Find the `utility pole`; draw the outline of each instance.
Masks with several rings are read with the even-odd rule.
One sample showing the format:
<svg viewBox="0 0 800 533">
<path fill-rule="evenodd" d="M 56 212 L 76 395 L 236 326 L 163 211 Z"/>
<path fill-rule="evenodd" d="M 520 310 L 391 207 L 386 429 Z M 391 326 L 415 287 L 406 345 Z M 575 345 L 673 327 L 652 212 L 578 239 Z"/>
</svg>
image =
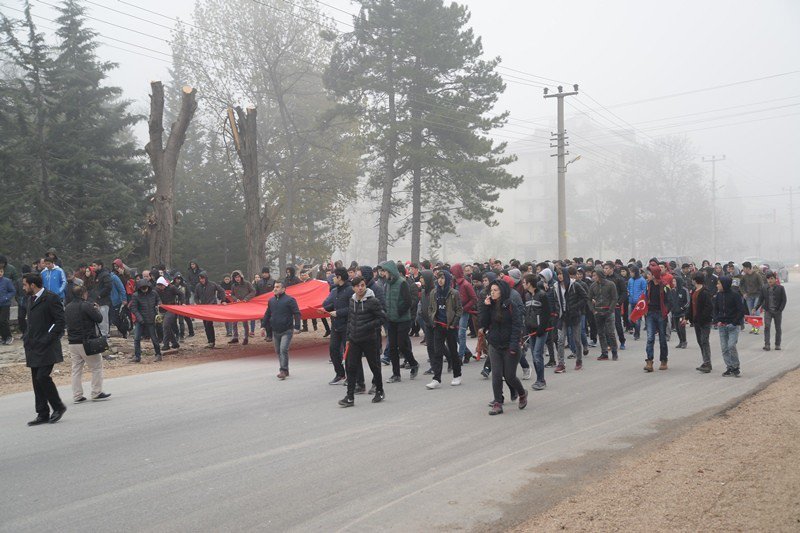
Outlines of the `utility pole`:
<svg viewBox="0 0 800 533">
<path fill-rule="evenodd" d="M 790 256 L 787 258 L 792 261 L 796 261 L 795 254 L 794 224 L 793 199 L 793 191 L 794 187 L 790 186 L 788 189 L 790 198 L 789 214 L 790 220 L 790 249 L 789 247 Z"/>
<path fill-rule="evenodd" d="M 716 261 L 717 255 L 717 223 L 716 200 L 716 193 L 717 191 L 715 175 L 715 167 L 717 161 L 724 161 L 726 158 L 725 154 L 720 157 L 713 155 L 709 158 L 703 157 L 702 162 L 710 162 L 712 166 L 712 179 L 711 183 L 712 203 L 712 245 L 713 251 L 712 262 Z"/>
<path fill-rule="evenodd" d="M 551 145 L 551 147 L 557 147 L 557 153 L 550 156 L 558 156 L 557 182 L 558 196 L 558 259 L 565 259 L 567 255 L 566 210 L 565 187 L 565 176 L 566 170 L 565 157 L 568 153 L 565 148 L 567 147 L 564 125 L 564 98 L 570 96 L 578 94 L 578 85 L 574 83 L 573 87 L 574 91 L 565 93 L 562 86 L 558 86 L 558 92 L 553 94 L 548 94 L 548 88 L 544 88 L 544 98 L 557 98 L 557 112 L 558 132 L 556 135 L 557 145 Z"/>
</svg>

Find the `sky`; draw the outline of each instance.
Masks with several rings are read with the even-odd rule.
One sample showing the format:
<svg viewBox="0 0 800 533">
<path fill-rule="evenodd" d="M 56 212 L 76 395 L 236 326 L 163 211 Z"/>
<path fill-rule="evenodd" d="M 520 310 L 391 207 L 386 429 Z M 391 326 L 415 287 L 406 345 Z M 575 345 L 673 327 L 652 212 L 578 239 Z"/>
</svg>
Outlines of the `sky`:
<svg viewBox="0 0 800 533">
<path fill-rule="evenodd" d="M 465 0 L 472 14 L 471 25 L 482 40 L 486 56 L 502 56 L 501 72 L 508 84 L 497 108 L 511 112 L 511 122 L 497 137 L 510 142 L 511 151 L 523 152 L 543 145 L 527 140 L 536 128 L 553 129 L 556 101 L 542 98 L 542 84 L 557 85 L 552 80 L 579 84 L 580 94 L 567 100 L 566 126 L 581 110 L 608 128 L 635 128 L 644 139 L 683 131 L 693 141 L 699 156 L 725 155 L 725 161 L 717 164 L 717 178 L 723 186 L 718 196 L 725 199 L 726 189 L 740 195 L 782 194 L 789 186 L 800 188 L 797 170 L 800 166 L 800 13 L 800 2 L 792 0 L 734 2 L 719 0 L 657 2 L 648 0 L 567 1 Z M 85 0 L 93 27 L 104 36 L 100 55 L 121 65 L 110 75 L 110 82 L 122 87 L 139 112 L 146 113 L 150 79 L 167 79 L 170 18 L 190 19 L 193 0 Z M 756 198 L 746 201 L 744 217 L 757 217 L 774 208 L 787 212 L 789 195 Z M 343 11 L 354 13 L 357 6 L 346 0 L 327 0 L 319 7 L 339 21 L 350 21 Z M 10 16 L 19 16 L 20 0 L 0 0 L 0 10 Z M 36 15 L 54 19 L 50 1 L 33 1 Z M 47 20 L 36 19 L 41 26 L 53 26 Z M 135 15 L 137 19 L 111 10 Z"/>
</svg>

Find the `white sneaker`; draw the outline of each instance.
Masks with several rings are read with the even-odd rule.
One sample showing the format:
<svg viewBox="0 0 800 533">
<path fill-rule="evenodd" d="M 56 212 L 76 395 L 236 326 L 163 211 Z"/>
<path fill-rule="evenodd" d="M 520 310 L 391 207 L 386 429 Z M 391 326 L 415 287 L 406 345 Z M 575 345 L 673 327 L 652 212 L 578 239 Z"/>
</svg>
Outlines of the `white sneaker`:
<svg viewBox="0 0 800 533">
<path fill-rule="evenodd" d="M 427 388 L 431 390 L 440 388 L 441 387 L 441 383 L 434 379 L 431 382 L 426 385 Z"/>
<path fill-rule="evenodd" d="M 522 379 L 525 380 L 530 380 L 532 372 L 530 367 L 523 369 L 523 375 Z"/>
<path fill-rule="evenodd" d="M 462 379 L 459 375 L 459 377 L 455 377 L 451 382 L 451 386 L 457 386 L 461 385 L 462 381 Z"/>
</svg>

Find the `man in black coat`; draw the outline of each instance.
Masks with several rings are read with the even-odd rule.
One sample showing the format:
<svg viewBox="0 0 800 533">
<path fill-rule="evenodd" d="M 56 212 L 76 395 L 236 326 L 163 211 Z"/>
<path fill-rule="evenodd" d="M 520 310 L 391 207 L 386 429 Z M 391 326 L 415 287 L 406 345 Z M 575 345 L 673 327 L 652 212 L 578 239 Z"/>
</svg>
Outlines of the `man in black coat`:
<svg viewBox="0 0 800 533">
<path fill-rule="evenodd" d="M 37 272 L 24 275 L 22 285 L 24 293 L 29 296 L 27 314 L 28 325 L 23 340 L 27 366 L 31 368 L 37 418 L 27 423 L 31 426 L 58 422 L 67 409 L 60 397 L 51 376 L 54 364 L 63 361 L 62 350 L 60 340 L 65 328 L 64 310 L 59 296 L 44 289 L 41 276 Z M 49 413 L 52 406 L 52 415 Z"/>
</svg>

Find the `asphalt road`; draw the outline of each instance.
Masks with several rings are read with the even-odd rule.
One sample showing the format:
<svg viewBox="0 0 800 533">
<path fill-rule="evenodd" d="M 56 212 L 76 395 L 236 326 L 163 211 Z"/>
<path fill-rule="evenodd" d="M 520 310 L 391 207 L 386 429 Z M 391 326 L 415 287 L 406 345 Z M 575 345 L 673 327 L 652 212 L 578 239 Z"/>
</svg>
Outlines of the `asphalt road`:
<svg viewBox="0 0 800 533">
<path fill-rule="evenodd" d="M 630 341 L 619 362 L 597 362 L 595 348 L 581 371 L 555 375 L 548 369 L 548 390 L 531 393 L 529 407 L 521 412 L 512 404 L 502 416 L 487 416 L 492 387 L 479 376 L 480 364 L 466 365 L 462 387 L 450 387 L 448 378 L 440 390 L 426 391 L 426 375 L 411 381 L 403 370 L 403 383 L 386 385 L 387 401 L 373 406 L 368 395 L 357 396 L 354 409 L 337 407 L 345 388 L 326 384 L 333 374 L 325 349 L 316 348 L 293 354 L 290 379 L 278 383 L 276 358 L 270 347 L 262 356 L 107 380 L 104 388 L 113 395 L 109 402 L 72 405 L 58 424 L 27 428 L 26 422 L 35 417 L 32 392 L 0 397 L 0 477 L 3 489 L 0 501 L 0 531 L 282 531 L 427 531 L 443 528 L 470 528 L 500 519 L 510 510 L 554 495 L 535 492 L 548 476 L 560 477 L 559 462 L 598 451 L 629 448 L 631 440 L 657 432 L 662 424 L 701 413 L 749 393 L 776 376 L 798 366 L 797 288 L 789 284 L 783 351 L 762 352 L 762 337 L 741 334 L 739 346 L 743 373 L 740 379 L 724 378 L 718 335 L 712 331 L 713 374 L 701 375 L 694 370 L 701 360 L 691 329 L 688 350 L 671 350 L 669 371 L 643 374 L 644 341 Z M 533 471 L 544 463 L 552 463 L 548 474 Z M 424 347 L 414 342 L 415 354 L 423 359 Z M 62 398 L 71 399 L 70 389 L 61 387 Z"/>
</svg>

